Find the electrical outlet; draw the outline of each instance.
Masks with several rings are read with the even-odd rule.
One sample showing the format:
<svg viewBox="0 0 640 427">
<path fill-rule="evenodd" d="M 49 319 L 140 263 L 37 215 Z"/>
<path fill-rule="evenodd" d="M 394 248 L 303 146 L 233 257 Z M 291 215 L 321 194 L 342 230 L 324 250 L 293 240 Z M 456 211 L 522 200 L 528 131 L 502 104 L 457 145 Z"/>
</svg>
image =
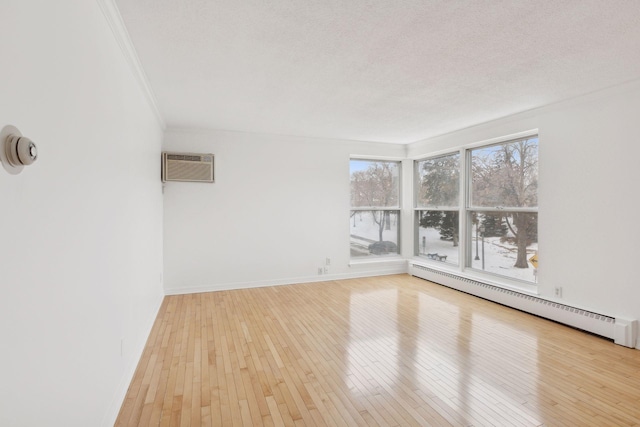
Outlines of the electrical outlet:
<svg viewBox="0 0 640 427">
<path fill-rule="evenodd" d="M 320 267 L 318 269 L 318 275 L 322 275 L 323 273 L 323 269 L 324 268 Z"/>
<path fill-rule="evenodd" d="M 328 256 L 326 259 L 326 266 L 332 265 L 331 264 L 331 260 Z"/>
<path fill-rule="evenodd" d="M 562 298 L 562 287 L 554 287 L 555 297 Z"/>
<path fill-rule="evenodd" d="M 326 266 L 324 268 L 324 274 L 328 274 L 329 272 L 329 268 L 330 267 Z"/>
</svg>

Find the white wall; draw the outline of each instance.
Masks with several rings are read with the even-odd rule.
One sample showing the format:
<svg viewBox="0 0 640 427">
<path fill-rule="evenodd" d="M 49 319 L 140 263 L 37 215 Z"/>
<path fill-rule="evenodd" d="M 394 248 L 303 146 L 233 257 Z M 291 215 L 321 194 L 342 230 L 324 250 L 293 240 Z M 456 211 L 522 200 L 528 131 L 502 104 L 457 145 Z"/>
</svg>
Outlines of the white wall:
<svg viewBox="0 0 640 427">
<path fill-rule="evenodd" d="M 406 146 L 272 136 L 227 132 L 174 130 L 166 132 L 163 150 L 213 152 L 216 156 L 216 184 L 168 183 L 165 188 L 164 221 L 165 251 L 165 290 L 170 293 L 297 282 L 403 271 L 398 264 L 377 264 L 349 267 L 349 232 L 346 220 L 349 208 L 348 160 L 350 154 L 413 158 L 538 128 L 540 137 L 539 226 L 539 295 L 554 301 L 554 287 L 561 286 L 564 292 L 560 302 L 616 317 L 640 319 L 640 287 L 635 286 L 637 265 L 640 260 L 640 232 L 635 225 L 639 205 L 634 197 L 636 183 L 640 181 L 640 150 L 635 122 L 640 115 L 640 81 Z M 412 161 L 405 161 L 402 249 L 409 258 L 412 250 L 411 209 L 408 170 Z M 316 276 L 326 257 L 332 258 L 330 276 Z"/>
<path fill-rule="evenodd" d="M 540 136 L 539 161 L 539 293 L 545 298 L 554 299 L 554 287 L 561 286 L 563 290 L 561 302 L 609 315 L 640 320 L 640 287 L 638 283 L 638 266 L 640 262 L 640 228 L 638 224 L 639 203 L 636 197 L 640 180 L 640 145 L 638 141 L 638 119 L 640 115 L 640 81 L 622 86 L 432 139 L 412 144 L 408 147 L 408 156 L 419 156 L 476 142 L 537 128 Z"/>
<path fill-rule="evenodd" d="M 174 131 L 166 131 L 163 149 L 168 151 L 211 152 L 215 154 L 215 184 L 167 182 L 164 192 L 164 229 L 165 289 L 169 294 L 216 289 L 290 283 L 406 271 L 406 263 L 389 263 L 349 266 L 349 159 L 352 154 L 405 158 L 405 147 L 401 145 L 380 144 L 216 131 Z M 324 266 L 326 257 L 332 258 L 329 274 L 318 276 L 318 267 Z"/>
<path fill-rule="evenodd" d="M 2 379 L 0 389 L 0 426 L 89 426 L 112 425 L 162 298 L 162 198 L 159 177 L 159 160 L 162 130 L 134 78 L 96 1 L 72 0 L 49 1 L 5 0 L 0 7 L 0 51 L 3 60 L 0 69 L 0 128 L 10 123 L 38 143 L 40 159 L 17 176 L 10 175 L 0 168 L 0 326 Z"/>
</svg>

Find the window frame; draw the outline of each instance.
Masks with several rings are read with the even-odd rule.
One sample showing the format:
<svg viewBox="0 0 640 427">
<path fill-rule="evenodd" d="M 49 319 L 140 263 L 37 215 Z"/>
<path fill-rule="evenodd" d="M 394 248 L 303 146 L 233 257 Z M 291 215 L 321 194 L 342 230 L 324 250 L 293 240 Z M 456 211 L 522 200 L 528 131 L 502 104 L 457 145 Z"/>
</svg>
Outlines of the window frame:
<svg viewBox="0 0 640 427">
<path fill-rule="evenodd" d="M 383 162 L 396 164 L 398 173 L 397 180 L 397 190 L 398 194 L 397 199 L 397 203 L 393 206 L 363 206 L 355 207 L 351 205 L 351 199 L 349 203 L 349 220 L 351 220 L 351 213 L 356 212 L 385 212 L 387 211 L 396 213 L 397 231 L 397 253 L 381 255 L 379 254 L 371 254 L 359 257 L 349 256 L 350 261 L 349 264 L 375 262 L 398 258 L 402 257 L 401 243 L 402 235 L 402 160 L 394 158 L 367 156 L 350 156 L 349 161 L 351 167 L 351 161 L 363 161 L 375 163 Z M 351 168 L 350 166 L 349 181 L 349 187 L 351 192 Z M 351 242 L 349 246 L 351 249 Z"/>
<path fill-rule="evenodd" d="M 413 198 L 414 248 L 413 259 L 432 268 L 448 271 L 460 276 L 483 281 L 497 286 L 522 290 L 533 293 L 538 293 L 538 287 L 537 274 L 533 282 L 485 271 L 472 267 L 473 255 L 473 227 L 472 218 L 474 212 L 491 213 L 520 212 L 536 214 L 539 226 L 539 206 L 533 207 L 486 207 L 472 206 L 470 202 L 471 196 L 471 154 L 473 150 L 491 146 L 496 146 L 528 139 L 537 138 L 539 143 L 540 136 L 537 128 L 533 130 L 464 145 L 413 158 Z M 419 254 L 420 246 L 419 237 L 419 216 L 421 211 L 434 210 L 447 211 L 451 207 L 418 207 L 418 192 L 421 188 L 420 177 L 418 166 L 420 162 L 459 153 L 459 202 L 458 211 L 460 248 L 458 265 L 435 261 Z"/>
<path fill-rule="evenodd" d="M 413 215 L 414 229 L 413 233 L 414 237 L 414 255 L 422 259 L 430 259 L 426 256 L 420 255 L 420 216 L 421 212 L 431 211 L 448 212 L 458 212 L 458 235 L 459 241 L 457 250 L 458 252 L 458 262 L 455 264 L 450 262 L 443 264 L 449 267 L 457 268 L 461 266 L 462 259 L 463 237 L 460 225 L 460 215 L 462 211 L 462 188 L 461 183 L 463 176 L 461 172 L 461 167 L 463 163 L 462 158 L 463 158 L 461 150 L 438 153 L 430 156 L 414 159 L 413 166 Z M 420 163 L 425 161 L 437 159 L 455 155 L 458 155 L 458 202 L 457 206 L 452 205 L 442 206 L 419 206 L 419 193 L 422 187 L 422 179 L 420 171 Z"/>
</svg>

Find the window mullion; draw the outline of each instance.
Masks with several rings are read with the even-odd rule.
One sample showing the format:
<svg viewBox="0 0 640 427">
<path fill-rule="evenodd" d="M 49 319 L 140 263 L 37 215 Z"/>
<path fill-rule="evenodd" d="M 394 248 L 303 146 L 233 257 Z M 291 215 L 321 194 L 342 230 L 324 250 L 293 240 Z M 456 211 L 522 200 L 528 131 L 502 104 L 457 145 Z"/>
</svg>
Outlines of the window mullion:
<svg viewBox="0 0 640 427">
<path fill-rule="evenodd" d="M 459 156 L 460 160 L 459 198 L 458 207 L 460 245 L 463 247 L 459 250 L 460 254 L 460 261 L 458 267 L 462 272 L 467 265 L 467 259 L 469 255 L 469 248 L 471 245 L 470 236 L 471 232 L 467 232 L 469 224 L 468 214 L 466 213 L 465 206 L 467 205 L 468 195 L 468 179 L 469 173 L 468 163 L 468 158 L 466 154 L 465 149 L 461 148 Z"/>
<path fill-rule="evenodd" d="M 401 211 L 401 208 L 397 207 L 351 207 L 350 210 L 353 211 Z"/>
<path fill-rule="evenodd" d="M 470 211 L 483 212 L 493 212 L 497 213 L 504 212 L 502 213 L 513 212 L 525 212 L 534 213 L 538 212 L 538 208 L 534 207 L 484 207 L 468 206 L 466 210 L 470 212 Z"/>
</svg>

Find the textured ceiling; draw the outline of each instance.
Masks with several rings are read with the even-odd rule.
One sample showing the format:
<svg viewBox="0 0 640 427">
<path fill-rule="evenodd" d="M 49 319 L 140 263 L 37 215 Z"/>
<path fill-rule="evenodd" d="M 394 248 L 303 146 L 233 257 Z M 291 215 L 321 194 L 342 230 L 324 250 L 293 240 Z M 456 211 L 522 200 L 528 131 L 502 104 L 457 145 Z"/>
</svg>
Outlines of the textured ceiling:
<svg viewBox="0 0 640 427">
<path fill-rule="evenodd" d="M 640 1 L 636 0 L 458 0 L 441 1 L 421 0 L 116 0 L 117 4 L 168 127 L 205 128 L 400 143 L 412 142 L 640 78 Z"/>
</svg>

